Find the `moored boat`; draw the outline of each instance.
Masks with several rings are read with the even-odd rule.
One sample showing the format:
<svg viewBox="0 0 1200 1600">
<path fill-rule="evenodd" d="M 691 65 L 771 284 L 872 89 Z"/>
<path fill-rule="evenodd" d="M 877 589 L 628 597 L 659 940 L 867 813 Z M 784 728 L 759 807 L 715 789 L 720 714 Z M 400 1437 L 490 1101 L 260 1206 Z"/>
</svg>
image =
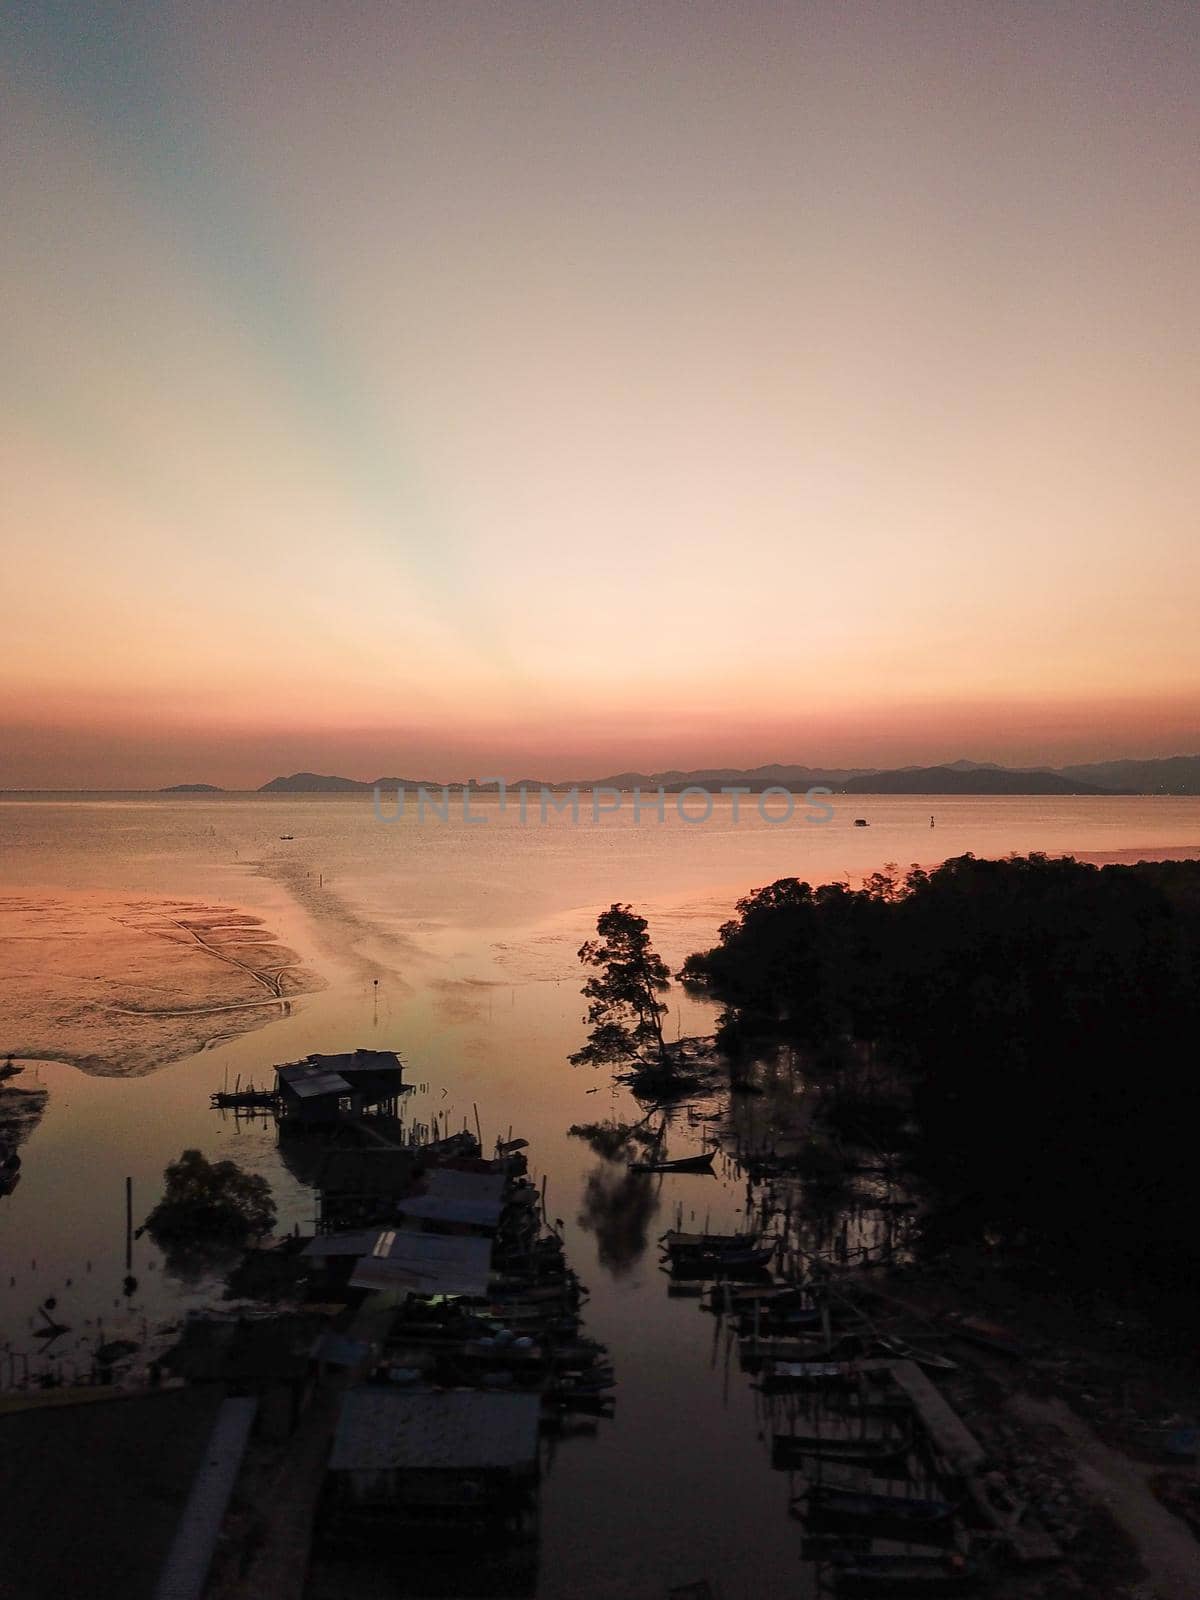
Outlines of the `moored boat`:
<svg viewBox="0 0 1200 1600">
<path fill-rule="evenodd" d="M 629 1163 L 629 1171 L 639 1173 L 711 1173 L 715 1150 L 711 1150 L 701 1155 L 670 1160 L 651 1160 Z"/>
<path fill-rule="evenodd" d="M 760 1235 L 755 1232 L 726 1234 L 685 1232 L 671 1229 L 660 1237 L 659 1242 L 671 1255 L 696 1252 L 707 1253 L 724 1249 L 746 1248 L 756 1244 Z"/>
<path fill-rule="evenodd" d="M 858 1373 L 853 1364 L 844 1362 L 792 1361 L 766 1362 L 761 1383 L 764 1390 L 777 1391 L 810 1387 L 845 1387 L 857 1381 Z"/>
<path fill-rule="evenodd" d="M 914 1594 L 962 1595 L 974 1588 L 978 1573 L 977 1565 L 958 1552 L 948 1551 L 938 1555 L 867 1553 L 834 1554 L 834 1591 L 837 1596 L 891 1596 Z"/>
<path fill-rule="evenodd" d="M 832 1434 L 784 1434 L 776 1433 L 772 1442 L 772 1466 L 780 1470 L 801 1469 L 811 1457 L 877 1467 L 892 1467 L 902 1465 L 910 1454 L 911 1442 L 907 1437 L 876 1438 L 839 1436 Z"/>
<path fill-rule="evenodd" d="M 910 1541 L 932 1538 L 934 1542 L 948 1537 L 957 1508 L 947 1501 L 844 1489 L 832 1485 L 813 1484 L 803 1497 L 811 1523 L 832 1526 L 849 1524 L 854 1527 L 874 1527 L 882 1531 L 893 1532 Z"/>
</svg>

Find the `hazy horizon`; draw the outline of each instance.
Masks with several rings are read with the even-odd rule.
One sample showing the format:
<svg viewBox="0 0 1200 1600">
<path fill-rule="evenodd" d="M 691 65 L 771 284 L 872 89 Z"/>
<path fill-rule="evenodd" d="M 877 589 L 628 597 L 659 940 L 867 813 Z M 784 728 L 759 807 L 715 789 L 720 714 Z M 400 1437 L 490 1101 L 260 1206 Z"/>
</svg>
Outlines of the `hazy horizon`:
<svg viewBox="0 0 1200 1600">
<path fill-rule="evenodd" d="M 0 271 L 7 345 L 0 445 L 6 669 L 0 703 L 0 787 L 250 786 L 291 770 L 571 776 L 639 767 L 755 766 L 797 749 L 809 765 L 889 767 L 970 758 L 1025 768 L 1200 747 L 1197 329 L 1200 325 L 1200 8 L 1179 3 L 816 5 L 429 0 L 404 5 L 35 3 L 0 19 L 6 128 L 0 175 L 8 241 Z"/>
<path fill-rule="evenodd" d="M 746 772 L 773 767 L 806 767 L 815 772 L 840 771 L 883 772 L 900 768 L 952 767 L 965 762 L 975 766 L 995 766 L 1007 771 L 1060 770 L 1090 762 L 1036 763 L 1029 766 L 964 757 L 945 756 L 940 759 L 884 763 L 878 761 L 842 762 L 776 758 L 750 763 L 699 761 L 693 766 L 654 763 L 639 767 L 626 763 L 593 770 L 546 771 L 502 765 L 494 770 L 481 767 L 455 772 L 400 767 L 394 762 L 367 773 L 307 763 L 222 784 L 204 773 L 172 777 L 160 783 L 145 783 L 0 785 L 0 792 L 14 793 L 31 792 L 159 792 L 166 788 L 205 784 L 230 793 L 253 793 L 277 778 L 301 775 L 345 778 L 366 784 L 385 777 L 414 782 L 487 785 L 502 780 L 509 785 L 528 780 L 557 784 L 598 782 L 631 773 L 659 774 L 732 770 Z M 1129 755 L 1096 758 L 1101 761 L 1114 760 L 1150 761 L 1168 759 L 1200 760 L 1194 751 L 1173 751 L 1168 757 Z"/>
</svg>

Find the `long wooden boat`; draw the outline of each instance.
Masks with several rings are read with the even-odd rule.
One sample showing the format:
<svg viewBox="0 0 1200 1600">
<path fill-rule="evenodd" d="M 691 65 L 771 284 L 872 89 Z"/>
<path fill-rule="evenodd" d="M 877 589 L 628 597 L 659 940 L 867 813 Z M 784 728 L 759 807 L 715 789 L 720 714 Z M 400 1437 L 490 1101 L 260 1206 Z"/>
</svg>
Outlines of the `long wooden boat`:
<svg viewBox="0 0 1200 1600">
<path fill-rule="evenodd" d="M 739 1353 L 743 1369 L 752 1370 L 756 1364 L 799 1364 L 837 1361 L 844 1364 L 861 1358 L 863 1351 L 862 1339 L 853 1333 L 835 1334 L 831 1344 L 819 1335 L 786 1338 L 761 1336 L 756 1339 L 753 1335 L 739 1337 Z"/>
<path fill-rule="evenodd" d="M 689 1254 L 672 1256 L 668 1268 L 673 1276 L 684 1278 L 717 1278 L 742 1274 L 755 1275 L 766 1269 L 774 1257 L 776 1245 L 772 1242 L 758 1247 L 722 1250 L 708 1254 Z"/>
<path fill-rule="evenodd" d="M 808 1361 L 775 1361 L 766 1363 L 762 1378 L 762 1389 L 775 1392 L 811 1387 L 845 1387 L 857 1382 L 858 1372 L 853 1363 Z"/>
<path fill-rule="evenodd" d="M 715 1150 L 710 1150 L 702 1155 L 668 1160 L 653 1160 L 629 1163 L 629 1171 L 639 1173 L 711 1173 Z"/>
<path fill-rule="evenodd" d="M 871 1526 L 884 1530 L 895 1530 L 906 1539 L 917 1540 L 925 1533 L 944 1538 L 952 1527 L 957 1508 L 952 1503 L 941 1500 L 900 1496 L 839 1488 L 831 1485 L 812 1484 L 803 1497 L 810 1522 L 831 1525 Z"/>
<path fill-rule="evenodd" d="M 714 1288 L 710 1293 L 708 1309 L 722 1313 L 728 1310 L 735 1313 L 752 1312 L 756 1305 L 773 1314 L 775 1308 L 802 1307 L 807 1303 L 807 1291 L 803 1288 L 786 1284 L 765 1284 Z"/>
<path fill-rule="evenodd" d="M 881 1355 L 911 1360 L 926 1371 L 948 1373 L 961 1371 L 959 1362 L 941 1353 L 910 1345 L 905 1341 L 887 1336 L 879 1336 L 873 1341 L 872 1350 Z"/>
<path fill-rule="evenodd" d="M 844 1556 L 834 1555 L 834 1591 L 837 1596 L 891 1596 L 916 1594 L 959 1595 L 968 1593 L 975 1587 L 979 1567 L 958 1552 L 948 1551 L 938 1555 L 867 1553 L 846 1552 Z"/>
<path fill-rule="evenodd" d="M 757 1232 L 727 1234 L 705 1233 L 695 1233 L 671 1230 L 660 1236 L 659 1243 L 672 1255 L 693 1252 L 705 1254 L 724 1249 L 746 1248 L 757 1244 L 759 1236 Z"/>
<path fill-rule="evenodd" d="M 908 1459 L 912 1446 L 909 1438 L 855 1438 L 828 1434 L 789 1434 L 775 1433 L 772 1443 L 772 1466 L 780 1470 L 793 1470 L 803 1468 L 808 1460 L 815 1456 L 823 1459 L 872 1466 L 899 1466 Z"/>
</svg>

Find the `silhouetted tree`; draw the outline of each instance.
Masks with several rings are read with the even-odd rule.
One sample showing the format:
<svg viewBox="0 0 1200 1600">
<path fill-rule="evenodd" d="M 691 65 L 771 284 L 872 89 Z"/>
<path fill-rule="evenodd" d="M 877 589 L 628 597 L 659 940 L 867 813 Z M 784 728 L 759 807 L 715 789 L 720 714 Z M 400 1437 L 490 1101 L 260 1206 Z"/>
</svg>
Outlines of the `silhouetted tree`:
<svg viewBox="0 0 1200 1600">
<path fill-rule="evenodd" d="M 1193 1149 L 1200 1112 L 1200 1078 L 1192 1064 L 1200 1018 L 1200 861 L 1103 867 L 1033 854 L 995 862 L 959 857 L 932 871 L 886 869 L 855 890 L 842 883 L 817 888 L 787 878 L 742 900 L 715 948 L 689 957 L 680 976 L 722 1002 L 721 1036 L 737 1044 L 780 1040 L 861 1061 L 866 1054 L 879 1064 L 881 1106 L 907 1141 L 906 1156 L 935 1198 L 934 1220 L 945 1232 L 1017 1243 L 1092 1272 L 1117 1266 L 1169 1278 L 1200 1262 L 1195 1216 L 1200 1195 Z"/>
<path fill-rule="evenodd" d="M 631 1069 L 670 1072 L 671 1060 L 662 1029 L 662 1018 L 668 1007 L 657 997 L 670 988 L 669 970 L 650 944 L 647 920 L 635 914 L 629 906 L 617 903 L 601 914 L 597 921 L 597 939 L 588 941 L 578 951 L 579 961 L 598 970 L 585 984 L 582 992 L 590 1001 L 587 1018 L 591 1030 L 588 1043 L 569 1058 L 574 1065 L 622 1065 Z"/>
<path fill-rule="evenodd" d="M 164 1195 L 146 1219 L 146 1229 L 159 1244 L 188 1244 L 209 1241 L 240 1241 L 249 1236 L 266 1234 L 273 1227 L 276 1213 L 269 1185 L 263 1177 L 246 1172 L 230 1160 L 210 1164 L 197 1149 L 185 1150 L 179 1160 L 166 1166 Z"/>
</svg>

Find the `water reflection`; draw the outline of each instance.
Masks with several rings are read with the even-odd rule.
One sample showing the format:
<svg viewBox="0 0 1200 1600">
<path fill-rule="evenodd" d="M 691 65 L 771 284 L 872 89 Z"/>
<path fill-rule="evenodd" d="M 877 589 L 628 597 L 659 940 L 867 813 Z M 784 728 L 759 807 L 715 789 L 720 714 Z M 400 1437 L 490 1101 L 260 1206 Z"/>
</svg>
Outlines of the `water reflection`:
<svg viewBox="0 0 1200 1600">
<path fill-rule="evenodd" d="M 645 1253 L 649 1240 L 649 1229 L 660 1208 L 661 1184 L 650 1175 L 633 1172 L 623 1163 L 601 1161 L 586 1177 L 577 1223 L 585 1232 L 595 1234 L 599 1263 L 616 1278 L 627 1275 Z"/>
</svg>

